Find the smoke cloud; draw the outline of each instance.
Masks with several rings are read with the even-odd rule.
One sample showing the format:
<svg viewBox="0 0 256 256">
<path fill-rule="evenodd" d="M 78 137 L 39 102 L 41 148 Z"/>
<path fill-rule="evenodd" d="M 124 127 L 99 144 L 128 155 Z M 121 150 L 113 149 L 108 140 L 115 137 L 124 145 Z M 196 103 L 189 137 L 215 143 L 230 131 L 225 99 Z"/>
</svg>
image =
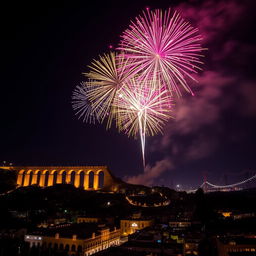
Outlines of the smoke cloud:
<svg viewBox="0 0 256 256">
<path fill-rule="evenodd" d="M 150 141 L 150 155 L 159 154 L 163 157 L 151 165 L 148 165 L 143 173 L 136 176 L 126 177 L 128 182 L 149 185 L 153 184 L 157 180 L 167 171 L 175 171 L 181 162 L 184 163 L 206 158 L 215 152 L 221 145 L 223 137 L 232 140 L 232 138 L 240 139 L 241 137 L 238 131 L 234 128 L 230 131 L 226 125 L 226 121 L 231 112 L 237 119 L 245 117 L 256 117 L 256 80 L 254 74 L 254 63 L 256 52 L 256 46 L 244 36 L 248 17 L 247 16 L 252 13 L 249 1 L 244 1 L 224 0 L 218 1 L 208 0 L 206 1 L 192 1 L 180 4 L 177 8 L 185 20 L 189 20 L 194 26 L 198 27 L 200 32 L 204 36 L 203 46 L 209 49 L 205 51 L 205 64 L 203 68 L 205 71 L 197 75 L 198 84 L 190 83 L 195 92 L 195 96 L 187 95 L 180 99 L 177 99 L 174 111 L 174 119 L 169 122 L 165 128 L 163 136 L 158 136 L 154 139 Z"/>
<path fill-rule="evenodd" d="M 173 166 L 170 160 L 170 159 L 167 158 L 156 162 L 153 166 L 147 165 L 144 171 L 144 173 L 134 176 L 129 177 L 125 177 L 125 180 L 129 183 L 135 184 L 139 184 L 148 185 L 149 186 L 153 184 L 156 178 L 157 178 L 166 171 L 171 170 Z"/>
</svg>

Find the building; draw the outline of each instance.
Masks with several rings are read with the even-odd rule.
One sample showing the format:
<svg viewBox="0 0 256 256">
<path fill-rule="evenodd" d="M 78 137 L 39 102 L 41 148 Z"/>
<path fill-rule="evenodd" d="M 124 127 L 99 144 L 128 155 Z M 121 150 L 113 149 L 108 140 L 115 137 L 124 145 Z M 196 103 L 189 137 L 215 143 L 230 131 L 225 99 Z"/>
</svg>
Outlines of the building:
<svg viewBox="0 0 256 256">
<path fill-rule="evenodd" d="M 30 244 L 30 247 L 42 247 L 42 248 L 54 251 L 65 251 L 71 256 L 77 255 L 82 256 L 87 256 L 91 255 L 115 245 L 119 245 L 120 241 L 120 229 L 113 227 L 109 227 L 105 225 L 100 225 L 93 223 L 84 223 L 80 224 L 74 224 L 69 226 L 61 227 L 53 227 L 38 231 L 32 234 L 27 234 L 24 239 L 24 240 Z"/>
<path fill-rule="evenodd" d="M 124 248 L 126 246 L 128 253 L 130 249 L 130 251 L 135 252 L 141 253 L 141 254 L 146 252 L 146 255 L 159 256 L 163 255 L 168 256 L 183 256 L 183 245 L 179 244 L 174 241 L 174 242 L 165 243 L 164 245 L 159 242 L 155 242 L 137 241 L 129 241 L 121 246 Z"/>
<path fill-rule="evenodd" d="M 144 229 L 136 232 L 128 237 L 128 242 L 120 246 L 126 249 L 128 253 L 130 249 L 131 252 L 146 253 L 145 255 L 159 256 L 163 255 L 174 256 L 183 256 L 183 243 L 172 238 L 169 231 L 170 231 L 168 225 L 158 224 Z"/>
<path fill-rule="evenodd" d="M 256 213 L 254 212 L 242 212 L 231 210 L 233 211 L 223 210 L 219 210 L 218 213 L 222 215 L 225 218 L 233 218 L 235 220 L 239 219 L 254 218 L 256 215 Z"/>
<path fill-rule="evenodd" d="M 232 216 L 232 212 L 227 210 L 226 211 L 224 210 L 219 210 L 218 212 L 222 217 L 226 218 L 230 218 Z"/>
<path fill-rule="evenodd" d="M 252 256 L 256 255 L 256 236 L 252 237 L 238 236 L 231 237 L 227 236 L 222 236 L 224 237 L 217 238 L 217 243 L 218 255 L 221 256 L 244 256 L 249 255 L 247 256 Z"/>
<path fill-rule="evenodd" d="M 103 189 L 114 192 L 118 190 L 118 183 L 112 173 L 108 170 L 107 166 L 24 166 L 5 166 L 0 169 L 13 171 L 17 172 L 17 186 L 20 187 L 20 186 L 24 187 L 28 186 L 35 185 L 42 187 L 46 187 L 51 186 L 58 184 L 71 184 L 78 188 L 78 187 L 82 188 L 86 190 L 99 190 Z"/>
<path fill-rule="evenodd" d="M 171 239 L 176 240 L 178 244 L 183 244 L 183 253 L 185 256 L 188 255 L 198 255 L 199 253 L 199 245 L 203 237 L 203 233 L 201 232 L 201 228 L 202 226 L 200 222 L 194 221 L 189 221 L 185 218 L 179 218 L 179 220 L 176 219 L 169 221 L 169 226 L 170 230 L 169 234 Z"/>
<path fill-rule="evenodd" d="M 37 235 L 25 235 L 24 240 L 29 243 L 30 247 L 39 247 L 43 245 L 43 236 Z"/>
<path fill-rule="evenodd" d="M 77 217 L 77 223 L 98 223 L 102 220 L 101 219 L 100 217 L 87 217 L 83 216 L 85 217 Z"/>
<path fill-rule="evenodd" d="M 115 219 L 114 217 L 106 216 L 101 215 L 103 216 L 97 215 L 99 216 L 78 216 L 76 220 L 77 223 L 102 223 L 109 224 L 113 225 L 115 223 Z"/>
<path fill-rule="evenodd" d="M 184 255 L 198 255 L 199 253 L 199 245 L 203 237 L 203 236 L 202 232 L 189 232 L 185 233 L 185 234 L 183 238 L 184 240 Z"/>
<path fill-rule="evenodd" d="M 184 230 L 190 227 L 191 227 L 191 222 L 189 221 L 171 221 L 170 220 L 169 225 L 172 229 L 176 231 L 177 230 Z"/>
<path fill-rule="evenodd" d="M 123 219 L 120 221 L 121 234 L 122 236 L 126 236 L 134 233 L 138 230 L 140 230 L 153 225 L 154 224 L 154 220 L 149 218 L 142 218 L 140 214 L 133 214 L 133 216 L 131 218 Z"/>
</svg>

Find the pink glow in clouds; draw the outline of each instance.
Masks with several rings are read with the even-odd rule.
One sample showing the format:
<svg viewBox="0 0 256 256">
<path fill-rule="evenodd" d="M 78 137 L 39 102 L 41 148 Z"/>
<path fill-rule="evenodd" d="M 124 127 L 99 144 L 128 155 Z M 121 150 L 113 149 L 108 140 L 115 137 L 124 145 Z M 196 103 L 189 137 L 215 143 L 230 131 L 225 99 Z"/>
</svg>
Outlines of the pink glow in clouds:
<svg viewBox="0 0 256 256">
<path fill-rule="evenodd" d="M 237 19 L 238 21 L 245 10 L 243 3 L 245 1 L 227 0 L 223 1 L 209 0 L 205 0 L 199 5 L 195 5 L 187 3 L 183 3 L 179 5 L 177 9 L 181 12 L 184 18 L 189 20 L 193 22 L 198 28 L 203 37 L 205 42 L 213 42 L 217 40 L 220 35 L 229 31 L 234 24 L 235 26 Z"/>
<path fill-rule="evenodd" d="M 125 177 L 125 179 L 128 183 L 137 184 L 141 184 L 145 185 L 150 186 L 154 183 L 155 179 L 165 172 L 172 169 L 173 168 L 173 164 L 171 163 L 170 159 L 164 159 L 157 162 L 156 162 L 154 166 L 149 166 L 148 164 L 144 170 L 144 173 L 134 176 L 129 177 Z"/>
</svg>

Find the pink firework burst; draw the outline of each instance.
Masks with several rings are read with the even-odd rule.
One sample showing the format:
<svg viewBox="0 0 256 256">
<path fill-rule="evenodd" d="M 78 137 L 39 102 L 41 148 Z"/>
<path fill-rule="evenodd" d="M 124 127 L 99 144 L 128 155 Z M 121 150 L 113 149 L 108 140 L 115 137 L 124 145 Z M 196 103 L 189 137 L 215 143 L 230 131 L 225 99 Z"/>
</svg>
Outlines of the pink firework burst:
<svg viewBox="0 0 256 256">
<path fill-rule="evenodd" d="M 155 81 L 154 86 L 159 88 L 164 85 L 168 89 L 171 94 L 175 94 L 181 97 L 181 87 L 193 94 L 186 80 L 188 77 L 194 80 L 192 74 L 197 72 L 200 68 L 201 60 L 200 62 L 201 52 L 204 50 L 201 46 L 202 37 L 198 34 L 198 29 L 194 28 L 187 22 L 186 23 L 177 12 L 172 13 L 170 8 L 166 11 L 157 10 L 151 11 L 148 8 L 142 15 L 137 17 L 131 24 L 127 30 L 121 36 L 122 40 L 118 49 L 122 51 L 125 57 L 129 59 L 129 64 L 126 68 L 134 75 L 136 74 L 140 80 L 151 80 Z"/>
</svg>

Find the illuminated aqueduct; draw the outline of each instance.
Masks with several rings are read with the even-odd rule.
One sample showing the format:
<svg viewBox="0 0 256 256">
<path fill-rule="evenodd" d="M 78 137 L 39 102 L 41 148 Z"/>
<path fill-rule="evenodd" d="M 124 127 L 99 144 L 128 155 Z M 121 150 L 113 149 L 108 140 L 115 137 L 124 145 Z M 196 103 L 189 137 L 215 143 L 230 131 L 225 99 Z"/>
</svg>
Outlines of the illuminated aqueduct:
<svg viewBox="0 0 256 256">
<path fill-rule="evenodd" d="M 29 167 L 11 167 L 18 172 L 17 177 L 17 186 L 24 186 L 37 185 L 41 187 L 45 187 L 52 186 L 56 184 L 71 184 L 76 187 L 80 187 L 86 190 L 98 190 L 106 188 L 113 188 L 113 177 L 107 168 L 107 166 L 62 166 L 58 167 L 52 166 L 33 166 Z"/>
</svg>

